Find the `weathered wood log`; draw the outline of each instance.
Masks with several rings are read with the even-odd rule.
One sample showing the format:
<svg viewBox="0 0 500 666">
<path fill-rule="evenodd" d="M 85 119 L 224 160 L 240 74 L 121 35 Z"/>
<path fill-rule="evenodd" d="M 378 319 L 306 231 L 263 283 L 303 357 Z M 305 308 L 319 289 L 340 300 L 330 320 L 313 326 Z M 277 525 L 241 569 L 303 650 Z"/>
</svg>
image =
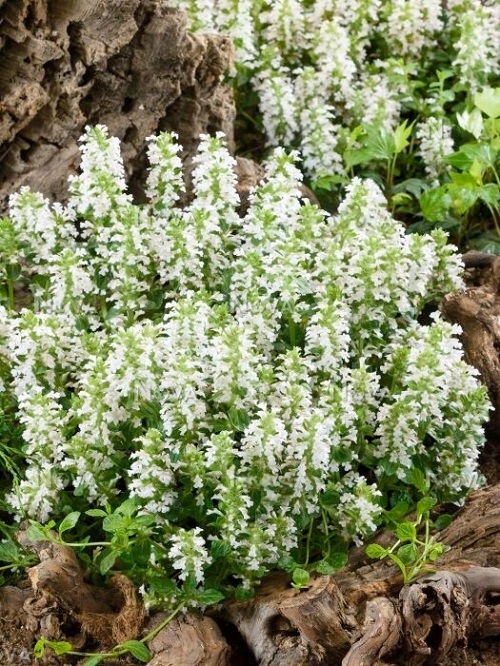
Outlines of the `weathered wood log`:
<svg viewBox="0 0 500 666">
<path fill-rule="evenodd" d="M 0 215 L 5 211 L 7 195 L 24 185 L 62 202 L 67 195 L 67 175 L 73 173 L 79 160 L 78 139 L 87 124 L 103 123 L 120 140 L 132 192 L 141 197 L 145 167 L 145 138 L 162 130 L 177 131 L 187 159 L 194 152 L 201 133 L 222 130 L 233 145 L 234 104 L 230 88 L 220 81 L 232 62 L 232 45 L 229 39 L 213 35 L 194 35 L 186 33 L 186 17 L 159 0 L 74 0 L 0 0 L 0 196 Z"/>
</svg>

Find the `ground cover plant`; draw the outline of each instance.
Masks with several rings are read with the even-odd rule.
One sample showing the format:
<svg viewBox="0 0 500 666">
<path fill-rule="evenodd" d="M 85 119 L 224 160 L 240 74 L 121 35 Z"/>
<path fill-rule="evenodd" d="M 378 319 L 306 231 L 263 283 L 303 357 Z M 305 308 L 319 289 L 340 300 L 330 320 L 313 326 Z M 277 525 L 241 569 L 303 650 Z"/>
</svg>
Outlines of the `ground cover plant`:
<svg viewBox="0 0 500 666">
<path fill-rule="evenodd" d="M 387 210 L 387 201 L 375 181 L 353 178 L 335 217 L 302 199 L 296 156 L 277 148 L 267 162 L 265 180 L 253 191 L 246 216 L 239 217 L 234 164 L 221 136 L 203 136 L 194 163 L 192 201 L 179 205 L 183 184 L 179 147 L 170 133 L 150 138 L 146 205 L 136 205 L 127 193 L 118 141 L 97 125 L 82 136 L 81 174 L 71 179 L 69 204 L 52 203 L 26 188 L 11 196 L 9 213 L 0 226 L 3 299 L 0 314 L 2 398 L 3 540 L 0 553 L 6 569 L 28 563 L 13 537 L 19 520 L 30 519 L 29 536 L 73 546 L 92 575 L 105 577 L 117 567 L 138 585 L 147 604 L 173 610 L 216 603 L 225 597 L 248 598 L 255 583 L 270 569 L 284 568 L 298 588 L 306 584 L 311 571 L 329 574 L 344 564 L 349 544 L 363 542 L 380 524 L 403 522 L 396 534 L 405 550 L 394 552 L 409 574 L 442 551 L 428 536 L 418 542 L 416 528 L 436 501 L 459 501 L 482 481 L 477 464 L 489 402 L 472 369 L 463 360 L 457 329 L 434 313 L 426 326 L 419 319 L 425 307 L 462 285 L 460 258 L 441 230 L 410 236 Z M 19 310 L 14 296 L 21 286 L 31 291 L 32 304 Z M 416 506 L 418 523 L 404 523 L 403 515 Z M 128 649 L 145 654 L 134 642 Z"/>
<path fill-rule="evenodd" d="M 370 176 L 383 188 L 394 214 L 416 232 L 439 226 L 447 229 L 460 247 L 499 252 L 500 192 L 499 185 L 500 73 L 500 8 L 496 0 L 450 0 L 446 2 L 399 0 L 274 0 L 220 0 L 208 3 L 195 0 L 172 0 L 170 4 L 187 11 L 191 29 L 232 35 L 237 57 L 232 79 L 238 108 L 240 149 L 259 157 L 267 146 L 283 145 L 299 150 L 302 157 L 301 167 L 324 205 L 333 212 L 339 203 L 342 190 L 354 175 Z"/>
</svg>

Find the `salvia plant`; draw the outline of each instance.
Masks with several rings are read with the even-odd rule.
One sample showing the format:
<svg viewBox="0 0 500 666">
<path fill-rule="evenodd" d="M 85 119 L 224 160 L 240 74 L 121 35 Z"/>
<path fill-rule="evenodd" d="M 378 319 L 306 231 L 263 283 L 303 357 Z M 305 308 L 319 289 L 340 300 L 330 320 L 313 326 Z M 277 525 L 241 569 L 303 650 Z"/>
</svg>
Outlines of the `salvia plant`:
<svg viewBox="0 0 500 666">
<path fill-rule="evenodd" d="M 2 446 L 15 452 L 10 465 L 3 457 L 4 520 L 0 558 L 16 567 L 27 560 L 9 537 L 9 524 L 31 520 L 30 537 L 71 544 L 96 574 L 106 575 L 117 566 L 138 584 L 147 603 L 181 607 L 213 603 L 233 593 L 242 600 L 271 568 L 289 570 L 297 587 L 306 584 L 309 571 L 328 573 L 343 565 L 348 544 L 365 540 L 394 506 L 415 507 L 422 487 L 433 500 L 459 501 L 481 483 L 477 462 L 489 406 L 486 392 L 462 357 L 457 328 L 433 313 L 425 326 L 420 315 L 445 293 L 462 287 L 462 262 L 441 229 L 422 235 L 406 235 L 403 226 L 391 217 L 384 194 L 373 180 L 353 178 L 334 217 L 303 198 L 296 156 L 276 148 L 267 163 L 265 179 L 253 191 L 246 214 L 240 218 L 234 163 L 221 136 L 202 136 L 192 175 L 194 195 L 182 206 L 183 174 L 175 134 L 149 138 L 148 203 L 137 206 L 127 192 L 118 141 L 99 126 L 87 129 L 81 140 L 81 173 L 70 179 L 68 204 L 52 203 L 25 187 L 10 197 L 9 214 L 0 224 L 3 304 L 0 308 L 0 363 L 3 419 Z"/>
<path fill-rule="evenodd" d="M 239 115 L 237 138 L 241 149 L 261 153 L 266 147 L 280 145 L 300 151 L 301 167 L 326 208 L 335 211 L 342 188 L 356 175 L 372 177 L 383 188 L 398 219 L 419 224 L 415 229 L 443 226 L 461 246 L 500 252 L 500 190 L 498 180 L 499 116 L 490 116 L 490 127 L 477 134 L 478 111 L 473 97 L 500 85 L 500 6 L 497 0 L 326 0 L 218 0 L 211 2 L 196 0 L 170 0 L 170 4 L 185 10 L 191 29 L 231 35 L 235 48 L 235 64 L 232 76 Z M 464 167 L 462 146 L 470 143 L 472 137 L 480 144 L 468 165 L 464 177 L 455 171 Z M 469 168 L 477 157 L 480 163 L 470 175 Z M 477 123 L 471 135 L 469 113 Z M 433 192 L 442 185 L 446 191 Z"/>
</svg>

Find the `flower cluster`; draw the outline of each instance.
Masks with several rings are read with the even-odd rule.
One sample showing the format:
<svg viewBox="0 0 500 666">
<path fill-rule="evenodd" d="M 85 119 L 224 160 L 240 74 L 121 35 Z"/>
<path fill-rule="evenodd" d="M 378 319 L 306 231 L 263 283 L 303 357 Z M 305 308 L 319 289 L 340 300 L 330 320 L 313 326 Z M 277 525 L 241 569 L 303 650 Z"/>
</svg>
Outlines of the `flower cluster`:
<svg viewBox="0 0 500 666">
<path fill-rule="evenodd" d="M 450 70 L 455 73 L 448 90 L 474 91 L 486 85 L 500 65 L 499 31 L 500 27 L 500 11 L 496 0 L 451 0 L 445 3 L 434 0 L 280 0 L 217 0 L 209 4 L 204 0 L 170 0 L 170 4 L 186 11 L 192 29 L 208 32 L 218 31 L 233 38 L 236 55 L 236 71 L 245 73 L 235 79 L 236 84 L 249 85 L 240 95 L 256 91 L 264 129 L 270 146 L 283 145 L 300 151 L 305 174 L 316 179 L 332 173 L 345 176 L 347 169 L 339 156 L 351 139 L 350 133 L 360 124 L 376 125 L 391 131 L 405 118 L 410 116 L 425 124 L 430 110 L 421 106 L 421 99 L 432 95 L 438 86 L 439 75 Z M 446 101 L 443 97 L 438 111 L 443 114 Z M 438 134 L 438 127 L 432 127 L 433 134 Z"/>
<path fill-rule="evenodd" d="M 22 278 L 34 291 L 33 309 L 0 308 L 0 351 L 4 399 L 14 400 L 26 458 L 26 474 L 7 496 L 15 516 L 45 520 L 63 515 L 70 506 L 99 512 L 128 498 L 139 506 L 139 519 L 155 530 L 160 550 L 151 554 L 179 584 L 200 588 L 222 560 L 221 571 L 248 586 L 287 557 L 326 557 L 339 539 L 360 541 L 377 527 L 384 505 L 407 485 L 409 469 L 419 467 L 438 498 L 456 500 L 479 483 L 477 459 L 489 406 L 486 393 L 462 359 L 456 329 L 437 318 L 426 328 L 417 321 L 424 305 L 461 286 L 461 263 L 443 232 L 409 237 L 388 212 L 383 193 L 372 180 L 353 179 L 335 217 L 301 198 L 301 175 L 294 155 L 277 148 L 268 161 L 264 180 L 253 190 L 244 219 L 239 217 L 233 162 L 220 135 L 202 137 L 192 176 L 195 193 L 185 208 L 177 202 L 183 187 L 175 135 L 164 134 L 149 139 L 148 203 L 136 206 L 124 189 L 122 164 L 114 139 L 100 126 L 88 129 L 82 140 L 82 172 L 72 183 L 68 206 L 53 205 L 26 189 L 10 198 L 11 225 L 1 252 L 22 259 Z M 295 29 L 292 19 L 278 38 L 285 40 Z M 292 4 L 280 3 L 283 16 Z"/>
</svg>

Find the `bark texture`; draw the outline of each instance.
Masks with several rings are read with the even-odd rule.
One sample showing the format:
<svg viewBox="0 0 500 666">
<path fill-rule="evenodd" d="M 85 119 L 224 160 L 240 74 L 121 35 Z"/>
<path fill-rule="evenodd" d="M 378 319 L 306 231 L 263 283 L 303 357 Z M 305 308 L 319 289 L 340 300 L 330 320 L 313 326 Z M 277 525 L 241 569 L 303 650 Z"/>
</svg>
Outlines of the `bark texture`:
<svg viewBox="0 0 500 666">
<path fill-rule="evenodd" d="M 0 213 L 5 210 L 6 196 L 25 184 L 55 199 L 65 200 L 67 175 L 75 171 L 79 156 L 77 142 L 86 124 L 106 124 L 111 133 L 120 138 L 132 191 L 140 198 L 145 165 L 144 138 L 163 130 L 176 130 L 187 157 L 195 150 L 200 133 L 224 131 L 232 147 L 233 137 L 234 107 L 230 89 L 220 81 L 232 62 L 232 44 L 224 37 L 187 34 L 185 16 L 156 0 L 0 0 L 0 184 Z"/>
</svg>

